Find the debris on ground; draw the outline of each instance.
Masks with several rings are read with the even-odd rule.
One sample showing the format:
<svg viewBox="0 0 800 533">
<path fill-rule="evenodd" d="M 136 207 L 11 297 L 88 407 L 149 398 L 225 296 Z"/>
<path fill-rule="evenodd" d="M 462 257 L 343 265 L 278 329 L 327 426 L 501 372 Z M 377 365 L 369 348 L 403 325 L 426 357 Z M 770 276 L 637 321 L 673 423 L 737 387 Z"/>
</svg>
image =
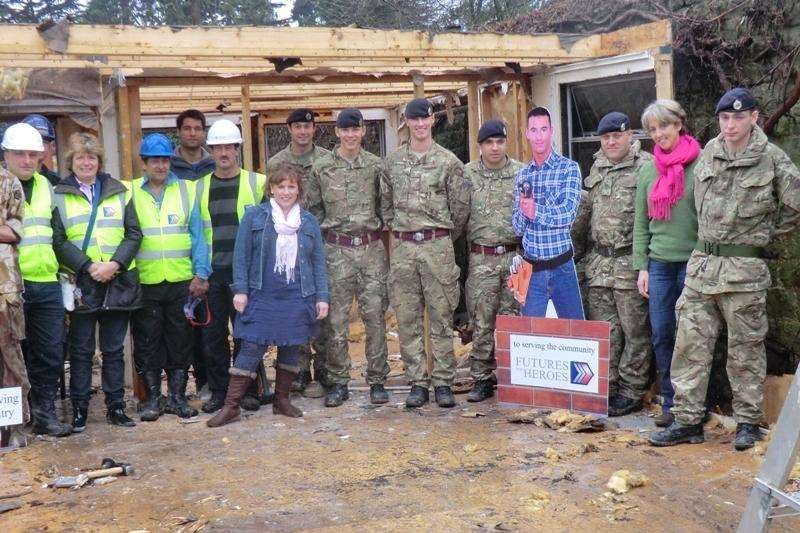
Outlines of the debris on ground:
<svg viewBox="0 0 800 533">
<path fill-rule="evenodd" d="M 539 512 L 551 501 L 551 494 L 545 490 L 534 490 L 530 496 L 522 499 L 522 503 L 527 507 L 527 509 L 533 512 Z"/>
<path fill-rule="evenodd" d="M 22 507 L 22 502 L 19 500 L 9 500 L 11 501 L 0 502 L 0 514 Z"/>
<path fill-rule="evenodd" d="M 622 469 L 613 473 L 606 486 L 613 492 L 617 494 L 623 494 L 629 491 L 630 489 L 644 486 L 649 481 L 647 477 L 640 473 Z"/>
<path fill-rule="evenodd" d="M 579 457 L 589 453 L 595 452 L 599 452 L 599 448 L 595 444 L 591 443 L 584 443 L 573 447 L 566 453 L 571 457 Z"/>
<path fill-rule="evenodd" d="M 647 439 L 639 435 L 627 432 L 614 434 L 611 440 L 614 442 L 623 443 L 628 445 L 632 447 L 646 444 L 648 443 Z"/>
<path fill-rule="evenodd" d="M 638 505 L 628 503 L 625 497 L 611 492 L 606 492 L 596 500 L 591 501 L 605 512 L 606 519 L 610 522 L 617 522 L 630 520 L 629 514 L 633 511 L 638 510 Z"/>
<path fill-rule="evenodd" d="M 525 409 L 511 413 L 506 419 L 511 423 L 516 423 L 533 424 L 539 427 L 544 427 L 566 433 L 589 432 L 601 432 L 607 429 L 606 423 L 592 415 L 586 415 L 574 413 L 568 410 L 559 410 L 552 412 L 535 409 Z"/>
<path fill-rule="evenodd" d="M 479 445 L 472 443 L 467 443 L 462 446 L 463 451 L 468 454 L 471 454 L 476 452 L 480 447 Z"/>
<path fill-rule="evenodd" d="M 466 418 L 473 418 L 484 417 L 485 413 L 478 411 L 465 411 L 460 414 L 461 417 Z"/>
<path fill-rule="evenodd" d="M 551 447 L 548 447 L 545 452 L 545 457 L 552 463 L 557 463 L 561 460 L 561 456 L 556 450 Z"/>
<path fill-rule="evenodd" d="M 732 433 L 736 431 L 737 423 L 732 417 L 723 415 L 714 412 L 710 412 L 708 420 L 704 425 L 704 430 L 721 429 L 727 432 Z"/>
</svg>

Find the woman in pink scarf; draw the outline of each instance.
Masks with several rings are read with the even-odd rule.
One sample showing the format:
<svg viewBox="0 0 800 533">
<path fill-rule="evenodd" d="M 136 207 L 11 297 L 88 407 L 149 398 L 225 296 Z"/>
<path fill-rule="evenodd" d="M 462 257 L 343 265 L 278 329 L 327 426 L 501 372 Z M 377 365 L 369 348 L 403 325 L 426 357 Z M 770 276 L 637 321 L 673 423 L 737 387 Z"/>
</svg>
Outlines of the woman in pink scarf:
<svg viewBox="0 0 800 533">
<path fill-rule="evenodd" d="M 678 103 L 672 100 L 658 100 L 647 106 L 642 115 L 642 124 L 654 142 L 654 163 L 644 167 L 638 183 L 635 210 L 633 250 L 634 268 L 639 269 L 638 290 L 649 301 L 649 313 L 652 331 L 652 338 L 662 395 L 662 414 L 655 419 L 656 426 L 668 427 L 672 421 L 671 409 L 674 393 L 669 373 L 676 333 L 675 305 L 683 289 L 687 261 L 697 241 L 697 218 L 693 194 L 694 176 L 693 171 L 700 149 L 698 142 L 685 131 L 686 113 Z"/>
</svg>

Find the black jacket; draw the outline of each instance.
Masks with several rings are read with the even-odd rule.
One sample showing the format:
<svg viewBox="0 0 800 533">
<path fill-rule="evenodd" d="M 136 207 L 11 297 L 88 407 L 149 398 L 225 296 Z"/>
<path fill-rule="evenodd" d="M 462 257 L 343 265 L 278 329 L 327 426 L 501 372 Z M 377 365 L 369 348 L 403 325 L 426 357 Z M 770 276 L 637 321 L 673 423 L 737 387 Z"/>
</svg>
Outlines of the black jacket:
<svg viewBox="0 0 800 533">
<path fill-rule="evenodd" d="M 133 203 L 127 202 L 124 217 L 124 236 L 111 259 L 122 266 L 117 274 L 109 283 L 100 283 L 91 278 L 88 269 L 92 261 L 82 250 L 67 240 L 66 233 L 58 208 L 54 209 L 52 220 L 53 236 L 53 246 L 60 264 L 75 272 L 77 287 L 80 291 L 80 298 L 76 300 L 76 312 L 85 313 L 100 311 L 130 310 L 141 307 L 141 289 L 137 270 L 128 268 L 138 252 L 142 238 L 142 233 Z M 125 185 L 105 173 L 98 173 L 97 180 L 101 185 L 100 201 L 120 193 L 125 193 Z M 62 179 L 54 189 L 54 194 L 70 194 L 75 195 L 88 202 L 80 189 L 76 178 L 72 175 Z"/>
</svg>

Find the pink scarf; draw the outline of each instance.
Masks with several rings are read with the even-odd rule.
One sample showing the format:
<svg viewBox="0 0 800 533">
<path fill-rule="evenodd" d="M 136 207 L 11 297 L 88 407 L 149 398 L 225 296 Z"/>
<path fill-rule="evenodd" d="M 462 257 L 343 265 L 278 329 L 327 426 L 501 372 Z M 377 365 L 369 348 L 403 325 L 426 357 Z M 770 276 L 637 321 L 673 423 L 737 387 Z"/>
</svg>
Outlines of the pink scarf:
<svg viewBox="0 0 800 533">
<path fill-rule="evenodd" d="M 658 174 L 658 178 L 651 191 L 648 201 L 648 213 L 650 218 L 660 220 L 671 220 L 671 208 L 680 201 L 684 194 L 684 168 L 698 157 L 701 148 L 698 142 L 691 136 L 687 134 L 681 134 L 677 143 L 671 152 L 665 152 L 656 144 L 654 149 L 655 165 Z"/>
</svg>

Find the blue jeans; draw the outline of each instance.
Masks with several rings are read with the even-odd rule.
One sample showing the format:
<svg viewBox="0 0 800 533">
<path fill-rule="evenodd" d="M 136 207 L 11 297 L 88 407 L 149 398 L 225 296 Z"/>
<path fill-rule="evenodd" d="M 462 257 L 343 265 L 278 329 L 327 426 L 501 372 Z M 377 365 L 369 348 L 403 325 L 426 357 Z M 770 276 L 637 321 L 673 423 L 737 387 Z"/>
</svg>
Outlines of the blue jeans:
<svg viewBox="0 0 800 533">
<path fill-rule="evenodd" d="M 105 396 L 105 402 L 108 409 L 124 408 L 124 362 L 123 355 L 124 341 L 128 326 L 129 311 L 110 311 L 108 312 L 82 313 L 72 313 L 70 317 L 69 340 L 70 368 L 70 393 L 73 404 L 82 407 L 88 407 L 91 392 L 92 370 L 92 360 L 96 349 L 95 333 L 99 323 L 99 342 L 102 355 L 102 386 Z"/>
<path fill-rule="evenodd" d="M 525 304 L 521 309 L 521 316 L 543 317 L 546 315 L 548 301 L 552 299 L 558 318 L 584 320 L 584 314 L 581 296 L 574 261 L 571 259 L 562 265 L 548 270 L 535 271 L 532 275 L 529 286 Z"/>
<path fill-rule="evenodd" d="M 649 259 L 649 312 L 652 331 L 652 340 L 660 382 L 660 386 L 663 400 L 662 411 L 668 413 L 673 404 L 674 390 L 670 378 L 670 369 L 675 341 L 677 323 L 675 307 L 677 300 L 683 289 L 686 272 L 686 262 L 666 262 Z"/>
<path fill-rule="evenodd" d="M 249 375 L 255 379 L 258 366 L 267 350 L 269 345 L 243 340 L 233 365 L 234 372 L 239 371 L 244 374 Z M 277 346 L 277 366 L 296 373 L 299 368 L 300 345 Z"/>
<path fill-rule="evenodd" d="M 64 325 L 65 312 L 59 282 L 35 282 L 25 281 L 24 307 L 26 330 L 26 340 L 21 341 L 31 387 L 31 392 L 34 398 L 44 400 L 55 400 L 63 365 Z"/>
</svg>

